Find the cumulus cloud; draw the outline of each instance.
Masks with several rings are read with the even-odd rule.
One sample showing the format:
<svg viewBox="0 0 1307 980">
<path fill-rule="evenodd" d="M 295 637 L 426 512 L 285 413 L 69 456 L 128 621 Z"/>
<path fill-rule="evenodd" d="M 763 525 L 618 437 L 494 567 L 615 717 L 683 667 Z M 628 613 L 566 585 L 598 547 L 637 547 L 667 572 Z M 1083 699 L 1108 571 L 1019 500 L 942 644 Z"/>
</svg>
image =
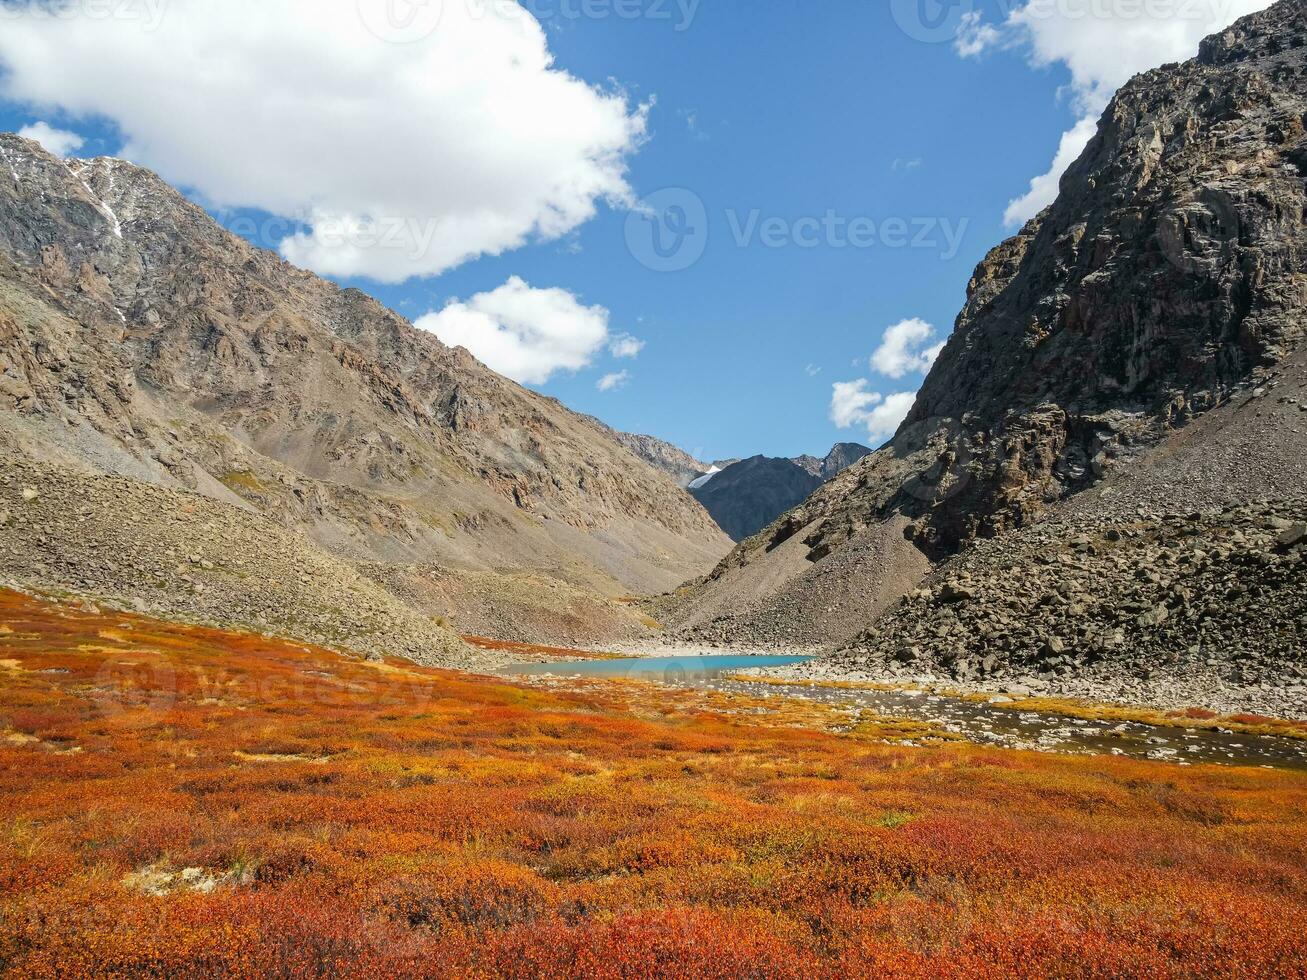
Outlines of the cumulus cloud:
<svg viewBox="0 0 1307 980">
<path fill-rule="evenodd" d="M 576 371 L 588 365 L 608 340 L 609 311 L 601 306 L 584 307 L 571 292 L 560 289 L 535 289 L 519 277 L 512 277 L 500 288 L 473 296 L 468 301 L 451 300 L 442 310 L 421 316 L 414 325 L 430 332 L 450 346 L 462 346 L 495 371 L 521 383 L 543 383 L 560 371 Z"/>
<path fill-rule="evenodd" d="M 596 388 L 601 392 L 607 392 L 615 390 L 625 386 L 631 377 L 628 371 L 623 370 L 621 371 L 604 375 L 596 384 Z"/>
<path fill-rule="evenodd" d="M 637 357 L 646 346 L 646 342 L 628 334 L 623 333 L 613 338 L 609 345 L 609 350 L 612 356 L 620 359 Z"/>
<path fill-rule="evenodd" d="M 927 346 L 934 336 L 936 328 L 918 317 L 902 321 L 887 328 L 880 345 L 872 356 L 871 365 L 881 373 L 896 380 L 912 372 L 924 373 L 928 371 L 944 347 L 943 343 Z"/>
<path fill-rule="evenodd" d="M 874 440 L 887 440 L 893 437 L 915 403 L 916 395 L 910 392 L 890 394 L 872 411 L 865 421 L 869 436 Z"/>
<path fill-rule="evenodd" d="M 1059 191 L 1061 177 L 1080 155 L 1096 133 L 1097 121 L 1095 117 L 1087 117 L 1080 120 L 1073 129 L 1062 135 L 1057 153 L 1049 171 L 1030 180 L 1030 190 L 1024 195 L 1009 202 L 1004 215 L 1005 224 L 1010 228 L 1018 228 L 1036 215 L 1055 200 Z"/>
<path fill-rule="evenodd" d="M 412 25 L 395 21 L 388 0 L 192 0 L 174 2 L 148 31 L 139 18 L 12 17 L 0 33 L 0 97 L 59 109 L 73 117 L 103 116 L 117 125 L 125 137 L 124 155 L 197 193 L 210 207 L 253 207 L 302 222 L 302 231 L 282 244 L 286 258 L 321 273 L 391 282 L 440 273 L 478 256 L 499 254 L 535 240 L 558 240 L 594 216 L 601 202 L 627 203 L 633 198 L 626 180 L 626 160 L 646 136 L 646 111 L 621 92 L 597 88 L 556 67 L 541 24 L 515 3 L 411 5 L 416 12 L 442 11 L 428 33 L 408 33 Z"/>
<path fill-rule="evenodd" d="M 865 378 L 849 382 L 838 382 L 833 385 L 829 419 L 838 427 L 842 429 L 851 427 L 859 422 L 867 413 L 868 409 L 882 401 L 882 395 L 867 390 L 869 383 Z"/>
<path fill-rule="evenodd" d="M 1001 24 L 985 24 L 978 12 L 967 15 L 954 47 L 961 56 L 977 56 L 995 47 L 1020 47 L 1034 67 L 1065 66 L 1071 75 L 1070 93 L 1079 121 L 1063 136 L 1051 171 L 1032 180 L 1029 192 L 1011 202 L 1004 217 L 1009 226 L 1017 226 L 1035 215 L 1055 198 L 1059 179 L 1092 138 L 1097 119 L 1116 90 L 1134 75 L 1168 62 L 1187 60 L 1196 54 L 1201 39 L 1232 24 L 1236 19 L 1270 6 L 1272 0 L 1224 0 L 1218 3 L 1189 0 L 1154 0 L 1148 4 L 1125 0 L 1031 0 L 1014 8 Z"/>
<path fill-rule="evenodd" d="M 884 442 L 893 436 L 915 402 L 915 395 L 909 392 L 897 393 L 886 396 L 868 389 L 870 384 L 865 378 L 848 382 L 838 382 L 833 385 L 830 412 L 831 421 L 841 429 L 850 428 L 857 425 L 865 426 L 869 437 L 876 442 Z"/>
<path fill-rule="evenodd" d="M 18 132 L 19 136 L 36 142 L 52 154 L 59 157 L 67 157 L 79 150 L 86 141 L 77 133 L 56 128 L 42 120 L 31 125 L 22 127 Z"/>
</svg>

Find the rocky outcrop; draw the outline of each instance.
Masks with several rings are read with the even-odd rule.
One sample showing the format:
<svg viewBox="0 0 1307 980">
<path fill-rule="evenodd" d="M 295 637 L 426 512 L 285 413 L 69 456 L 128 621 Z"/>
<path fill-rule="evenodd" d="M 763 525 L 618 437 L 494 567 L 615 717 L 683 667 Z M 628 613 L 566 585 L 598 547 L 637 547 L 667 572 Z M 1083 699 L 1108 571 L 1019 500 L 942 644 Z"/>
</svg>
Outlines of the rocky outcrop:
<svg viewBox="0 0 1307 980">
<path fill-rule="evenodd" d="M 1307 133 L 1306 3 L 1290 0 L 1245 20 L 1204 44 L 1198 60 L 1142 74 L 1117 93 L 1085 153 L 1064 177 L 1057 202 L 980 264 L 957 327 L 887 455 L 922 455 L 929 464 L 901 482 L 887 466 L 886 506 L 912 515 L 922 547 L 947 554 L 969 539 L 1027 524 L 1051 504 L 1086 488 L 1220 403 L 1255 369 L 1277 363 L 1307 334 Z"/>
<path fill-rule="evenodd" d="M 485 576 L 506 569 L 562 578 L 571 586 L 609 598 L 668 587 L 719 559 L 730 544 L 689 494 L 620 445 L 605 428 L 491 372 L 464 350 L 449 348 L 357 290 L 342 290 L 229 233 L 153 174 L 120 160 L 61 161 L 16 135 L 0 135 L 0 430 L 11 453 L 206 496 L 264 518 L 344 559 L 399 564 L 426 563 Z"/>
<path fill-rule="evenodd" d="M 1274 677 L 1307 680 L 1307 532 L 1307 500 L 1250 504 L 1193 514 L 1116 520 L 1053 521 L 1005 539 L 979 543 L 914 592 L 831 661 L 867 669 L 874 664 L 887 676 L 932 672 L 958 680 L 1099 674 L 1146 681 L 1156 675 L 1218 671 L 1232 684 L 1245 686 Z"/>
<path fill-rule="evenodd" d="M 1307 348 L 1235 390 L 1228 403 L 1200 417 L 1155 451 L 1059 506 L 1045 520 L 972 546 L 937 568 L 926 582 L 840 651 L 823 670 L 870 672 L 882 676 L 927 673 L 956 683 L 1033 682 L 1080 696 L 1147 701 L 1168 690 L 1190 692 L 1195 704 L 1221 704 L 1240 689 L 1273 713 L 1301 717 L 1307 710 L 1307 648 L 1302 643 L 1307 614 L 1307 553 L 1301 548 L 1307 514 Z"/>
<path fill-rule="evenodd" d="M 672 620 L 704 629 L 700 596 L 719 606 L 727 583 L 754 605 L 745 625 L 770 617 L 831 565 L 880 530 L 900 523 L 920 553 L 938 562 L 977 540 L 1029 526 L 1094 486 L 1168 452 L 1203 453 L 1183 436 L 1195 421 L 1224 406 L 1302 346 L 1307 327 L 1307 0 L 1284 0 L 1204 43 L 1198 59 L 1142 74 L 1123 87 L 1107 109 L 1089 146 L 1063 178 L 1057 202 L 989 254 L 974 273 L 956 328 L 893 441 L 814 493 L 805 503 L 738 548 L 708 577 L 679 594 Z M 885 596 L 887 581 L 912 578 L 891 568 L 870 582 L 842 572 L 828 594 Z M 816 610 L 793 628 L 808 641 L 839 640 L 848 623 L 829 631 Z M 1288 459 L 1264 480 L 1273 482 L 1298 464 Z M 1197 462 L 1185 470 L 1193 480 L 1208 479 Z M 884 607 L 867 604 L 866 622 Z"/>
</svg>

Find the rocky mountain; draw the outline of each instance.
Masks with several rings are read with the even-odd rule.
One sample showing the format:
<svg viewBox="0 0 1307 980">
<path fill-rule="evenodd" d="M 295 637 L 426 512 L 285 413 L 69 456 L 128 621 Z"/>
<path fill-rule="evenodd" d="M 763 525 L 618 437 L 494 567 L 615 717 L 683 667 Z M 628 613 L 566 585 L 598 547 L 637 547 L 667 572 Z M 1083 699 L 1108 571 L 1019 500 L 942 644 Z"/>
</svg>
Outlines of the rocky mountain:
<svg viewBox="0 0 1307 980">
<path fill-rule="evenodd" d="M 734 459 L 703 463 L 672 444 L 648 435 L 637 435 L 609 430 L 618 441 L 641 459 L 670 476 L 702 504 L 719 526 L 736 542 L 749 537 L 804 500 L 819 486 L 870 453 L 870 449 L 855 443 L 839 443 L 823 458 L 806 455 L 791 459 L 758 456 L 745 460 Z"/>
<path fill-rule="evenodd" d="M 730 544 L 690 495 L 615 440 L 607 429 L 493 373 L 462 349 L 450 349 L 357 290 L 343 290 L 227 232 L 155 175 L 120 159 L 60 160 L 11 133 L 0 139 L 0 478 L 42 489 L 25 465 L 40 461 L 92 480 L 114 477 L 184 492 L 225 505 L 228 518 L 266 521 L 390 589 L 397 570 L 420 565 L 440 581 L 422 615 L 448 615 L 465 632 L 488 621 L 504 584 L 518 601 L 534 590 L 512 583 L 513 576 L 545 577 L 610 610 L 622 633 L 644 629 L 637 614 L 609 600 L 669 586 L 717 561 Z M 537 618 L 544 639 L 559 641 L 587 634 L 584 615 L 563 610 Z M 17 575 L 59 586 L 56 564 L 18 550 Z M 91 524 L 118 519 L 111 493 L 88 502 Z M 451 595 L 461 596 L 462 610 L 448 607 Z M 46 531 L 47 551 L 62 546 Z"/>
<path fill-rule="evenodd" d="M 1295 494 L 1307 478 L 1307 439 L 1297 405 L 1270 403 L 1277 379 L 1295 378 L 1307 323 L 1307 0 L 1284 0 L 1204 42 L 1197 59 L 1141 74 L 1121 89 L 1101 118 L 1096 136 L 1062 179 L 1058 201 L 981 261 L 952 335 L 894 440 L 816 491 L 805 503 L 738 547 L 712 574 L 659 603 L 659 613 L 694 636 L 765 642 L 841 643 L 856 636 L 932 573 L 948 576 L 950 559 L 979 539 L 1017 542 L 1042 522 L 1096 501 L 1106 515 L 1159 515 L 1192 501 L 1215 511 Z M 877 650 L 919 646 L 906 614 L 876 638 Z M 921 647 L 924 660 L 947 664 L 953 645 L 948 622 L 938 624 L 938 642 Z M 1119 552 L 1119 575 L 1147 574 L 1127 553 Z M 1018 561 L 1003 576 L 1024 574 Z"/>
</svg>

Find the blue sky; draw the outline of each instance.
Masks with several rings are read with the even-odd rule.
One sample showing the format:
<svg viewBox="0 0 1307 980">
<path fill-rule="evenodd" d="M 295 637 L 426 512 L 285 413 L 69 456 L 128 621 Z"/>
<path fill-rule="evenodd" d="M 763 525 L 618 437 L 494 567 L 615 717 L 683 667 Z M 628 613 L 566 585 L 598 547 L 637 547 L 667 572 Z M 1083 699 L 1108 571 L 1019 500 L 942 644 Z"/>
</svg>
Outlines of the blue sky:
<svg viewBox="0 0 1307 980">
<path fill-rule="evenodd" d="M 563 234 L 533 234 L 523 246 L 458 262 L 439 273 L 384 284 L 366 275 L 335 274 L 414 319 L 519 279 L 538 290 L 563 290 L 576 300 L 558 315 L 603 307 L 609 339 L 626 333 L 644 342 L 636 357 L 615 357 L 606 342 L 560 357 L 585 366 L 557 368 L 531 386 L 619 428 L 660 436 L 704 458 L 821 453 L 837 440 L 877 441 L 886 420 L 872 421 L 876 399 L 916 391 L 929 358 L 921 352 L 948 337 L 975 263 L 1009 232 L 1004 213 L 1049 166 L 1067 132 L 1098 112 L 1120 69 L 1086 62 L 1076 32 L 1013 26 L 1011 2 L 966 4 L 945 10 L 953 28 L 933 43 L 911 24 L 912 3 L 703 0 L 697 6 L 612 0 L 538 0 L 529 6 L 541 24 L 554 67 L 626 104 L 595 126 L 640 117 L 644 132 L 624 144 L 625 181 L 633 199 L 671 188 L 648 214 L 608 198 Z M 134 158 L 173 177 L 195 172 L 193 196 L 210 206 L 223 180 L 186 164 L 184 153 L 139 132 L 148 125 L 125 94 L 91 97 L 29 77 L 10 52 L 11 85 L 0 111 L 0 128 L 16 129 L 42 121 L 88 140 L 78 155 L 134 150 Z M 672 255 L 673 272 L 652 268 L 646 238 L 668 201 L 689 208 L 689 250 Z M 891 324 L 918 320 L 936 327 L 930 339 L 918 322 L 916 346 L 872 360 Z M 1185 24 L 1169 48 L 1183 50 L 1210 25 Z M 846 398 L 843 429 L 832 420 L 832 393 L 840 382 Z M 212 209 L 226 220 L 271 208 Z M 203 121 L 210 93 L 194 92 L 195 116 Z M 1104 26 L 1133 39 L 1138 24 Z M 76 37 L 52 41 L 76 52 Z M 342 147 L 352 135 L 342 121 Z"/>
</svg>

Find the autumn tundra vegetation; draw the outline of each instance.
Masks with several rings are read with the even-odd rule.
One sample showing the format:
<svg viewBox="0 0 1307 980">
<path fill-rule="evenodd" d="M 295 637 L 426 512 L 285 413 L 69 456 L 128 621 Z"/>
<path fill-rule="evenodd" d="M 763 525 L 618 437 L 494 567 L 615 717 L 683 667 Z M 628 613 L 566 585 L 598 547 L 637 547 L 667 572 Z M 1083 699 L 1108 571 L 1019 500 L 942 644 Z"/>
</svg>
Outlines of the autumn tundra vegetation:
<svg viewBox="0 0 1307 980">
<path fill-rule="evenodd" d="M 156 975 L 545 976 L 1302 976 L 1307 969 L 1307 775 L 1016 752 L 962 744 L 892 745 L 876 730 L 840 731 L 837 713 L 811 702 L 761 714 L 748 699 L 607 682 L 561 691 L 420 668 L 398 661 L 371 663 L 284 641 L 162 623 L 0 592 L 0 969 L 12 976 Z"/>
</svg>

